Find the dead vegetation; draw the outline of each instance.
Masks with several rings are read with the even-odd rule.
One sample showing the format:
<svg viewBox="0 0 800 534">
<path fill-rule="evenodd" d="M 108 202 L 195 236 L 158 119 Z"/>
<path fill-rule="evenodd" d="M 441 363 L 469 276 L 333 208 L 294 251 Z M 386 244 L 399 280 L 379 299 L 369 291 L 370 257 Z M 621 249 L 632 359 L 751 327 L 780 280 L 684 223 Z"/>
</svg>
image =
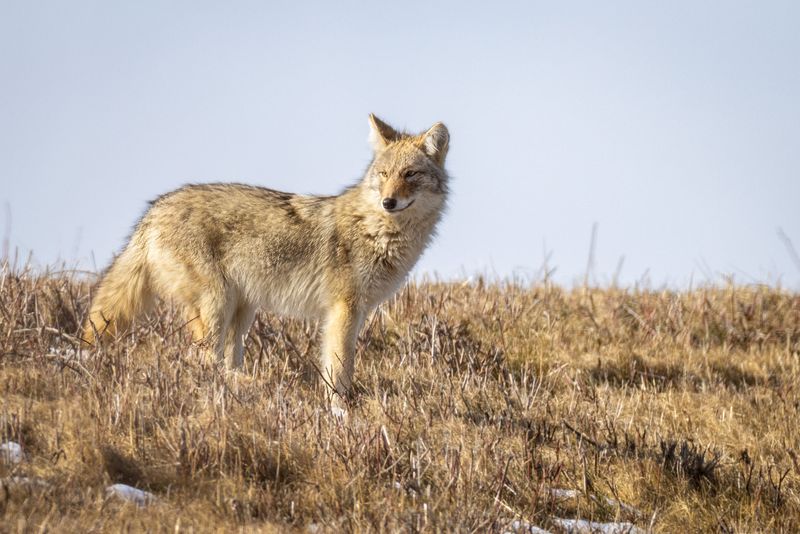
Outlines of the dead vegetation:
<svg viewBox="0 0 800 534">
<path fill-rule="evenodd" d="M 800 522 L 800 295 L 766 287 L 701 288 L 686 292 L 607 289 L 564 289 L 548 285 L 461 283 L 412 284 L 378 310 L 362 334 L 349 419 L 343 423 L 330 416 L 315 376 L 316 325 L 261 315 L 250 333 L 245 373 L 222 373 L 190 344 L 179 314 L 166 302 L 127 337 L 89 352 L 76 350 L 76 336 L 89 302 L 90 283 L 70 273 L 39 275 L 5 265 L 0 272 L 0 442 L 19 442 L 25 454 L 23 461 L 0 463 L 0 523 L 9 531 L 225 530 L 302 531 L 505 531 L 516 520 L 560 533 L 557 517 L 625 521 L 653 531 L 793 531 Z M 156 501 L 144 508 L 106 497 L 104 489 L 111 483 L 124 483 L 154 493 Z M 578 490 L 567 499 L 557 498 L 557 489 Z"/>
</svg>

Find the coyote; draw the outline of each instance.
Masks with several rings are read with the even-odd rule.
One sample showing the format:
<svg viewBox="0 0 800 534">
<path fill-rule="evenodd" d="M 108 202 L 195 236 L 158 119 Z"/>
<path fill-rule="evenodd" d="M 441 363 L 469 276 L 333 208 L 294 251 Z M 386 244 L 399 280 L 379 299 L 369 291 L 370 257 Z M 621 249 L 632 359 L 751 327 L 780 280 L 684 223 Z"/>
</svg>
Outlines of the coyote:
<svg viewBox="0 0 800 534">
<path fill-rule="evenodd" d="M 331 393 L 345 395 L 352 383 L 357 335 L 368 313 L 397 290 L 429 243 L 444 210 L 448 192 L 448 176 L 443 166 L 449 145 L 449 130 L 439 122 L 419 136 L 397 131 L 373 115 L 369 115 L 370 139 L 375 154 L 362 179 L 336 196 L 305 196 L 240 184 L 188 185 L 155 199 L 135 228 L 126 246 L 108 268 L 97 289 L 83 330 L 83 341 L 93 345 L 97 336 L 121 333 L 137 314 L 145 312 L 156 297 L 171 298 L 183 307 L 193 339 L 207 347 L 219 361 L 238 369 L 243 363 L 243 346 L 257 308 L 291 316 L 324 321 L 320 368 Z"/>
</svg>

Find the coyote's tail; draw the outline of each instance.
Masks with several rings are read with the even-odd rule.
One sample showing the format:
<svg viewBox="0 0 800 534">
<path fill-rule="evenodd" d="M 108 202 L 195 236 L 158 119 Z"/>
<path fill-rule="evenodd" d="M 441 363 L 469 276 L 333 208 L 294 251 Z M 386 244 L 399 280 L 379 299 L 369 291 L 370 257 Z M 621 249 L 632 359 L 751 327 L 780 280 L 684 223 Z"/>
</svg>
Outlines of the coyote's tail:
<svg viewBox="0 0 800 534">
<path fill-rule="evenodd" d="M 93 299 L 88 317 L 84 324 L 82 340 L 89 344 L 94 344 L 96 338 L 106 335 L 113 336 L 125 330 L 136 316 L 150 307 L 153 297 L 144 248 L 138 244 L 135 235 L 125 249 L 115 260 L 103 277 Z"/>
</svg>

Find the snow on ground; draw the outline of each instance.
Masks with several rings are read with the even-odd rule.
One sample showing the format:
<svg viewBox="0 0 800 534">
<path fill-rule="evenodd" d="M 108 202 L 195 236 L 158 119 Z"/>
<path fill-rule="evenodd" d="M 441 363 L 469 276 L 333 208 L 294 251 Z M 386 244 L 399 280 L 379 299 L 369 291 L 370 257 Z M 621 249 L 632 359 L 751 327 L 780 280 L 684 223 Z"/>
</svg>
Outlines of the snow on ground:
<svg viewBox="0 0 800 534">
<path fill-rule="evenodd" d="M 552 534 L 548 531 L 538 527 L 525 522 L 518 520 L 514 520 L 509 526 L 509 530 L 504 534 L 514 534 L 518 533 L 531 534 Z"/>
<path fill-rule="evenodd" d="M 569 519 L 553 518 L 552 521 L 561 531 L 567 534 L 645 534 L 645 531 L 628 522 L 615 522 L 603 523 L 580 519 Z M 505 534 L 552 534 L 551 532 L 523 521 L 515 520 L 509 526 Z"/>
<path fill-rule="evenodd" d="M 604 523 L 596 522 L 580 519 L 565 519 L 555 518 L 551 520 L 568 534 L 644 534 L 645 531 L 628 522 L 614 522 Z"/>
<path fill-rule="evenodd" d="M 153 494 L 124 484 L 118 483 L 119 484 L 114 484 L 106 488 L 106 495 L 110 497 L 116 497 L 126 501 L 131 502 L 141 507 L 154 503 L 156 498 Z"/>
<path fill-rule="evenodd" d="M 552 518 L 552 522 L 563 532 L 567 534 L 644 534 L 645 531 L 628 522 L 611 522 L 605 523 L 579 519 L 572 519 Z M 550 534 L 548 531 L 524 521 L 514 520 L 509 525 L 507 533 L 542 534 Z M 641 516 L 641 512 L 631 506 L 611 498 L 592 495 L 590 497 L 593 501 L 605 504 L 636 516 Z M 552 488 L 548 491 L 553 499 L 561 501 L 581 498 L 583 492 L 574 489 Z"/>
<path fill-rule="evenodd" d="M 0 461 L 10 464 L 16 464 L 21 462 L 24 458 L 24 457 L 21 445 L 12 441 L 8 441 L 0 445 Z"/>
</svg>

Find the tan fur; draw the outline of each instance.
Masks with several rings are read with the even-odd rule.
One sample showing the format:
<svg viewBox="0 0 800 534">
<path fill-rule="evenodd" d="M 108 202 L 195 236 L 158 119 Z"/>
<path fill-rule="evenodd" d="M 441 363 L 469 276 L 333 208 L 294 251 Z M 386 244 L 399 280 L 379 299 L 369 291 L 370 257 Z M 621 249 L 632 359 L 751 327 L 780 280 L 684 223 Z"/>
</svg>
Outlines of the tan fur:
<svg viewBox="0 0 800 534">
<path fill-rule="evenodd" d="M 428 244 L 445 206 L 448 178 L 443 166 L 450 136 L 441 122 L 419 136 L 400 133 L 370 114 L 371 138 L 375 155 L 362 180 L 337 196 L 328 197 L 302 196 L 241 184 L 189 185 L 156 199 L 136 227 L 128 244 L 108 270 L 98 287 L 84 331 L 85 341 L 94 343 L 96 332 L 114 335 L 124 330 L 136 315 L 146 310 L 155 295 L 182 303 L 193 338 L 205 342 L 218 359 L 238 368 L 242 364 L 244 340 L 258 308 L 297 317 L 324 321 L 321 367 L 325 379 L 340 395 L 348 391 L 352 380 L 357 335 L 369 311 L 396 291 Z M 390 212 L 382 207 L 383 198 L 395 198 L 398 210 Z"/>
</svg>

